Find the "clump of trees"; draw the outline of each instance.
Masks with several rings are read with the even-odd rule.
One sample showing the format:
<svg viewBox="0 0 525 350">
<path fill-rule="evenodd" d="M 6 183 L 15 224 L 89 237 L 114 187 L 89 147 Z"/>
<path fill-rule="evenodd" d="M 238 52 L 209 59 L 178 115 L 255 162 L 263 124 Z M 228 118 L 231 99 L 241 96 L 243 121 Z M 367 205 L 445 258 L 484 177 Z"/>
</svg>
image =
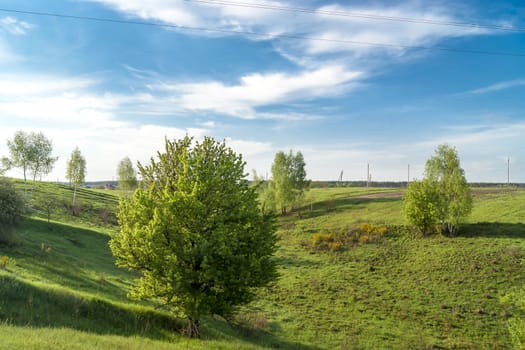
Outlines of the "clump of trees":
<svg viewBox="0 0 525 350">
<path fill-rule="evenodd" d="M 405 196 L 405 214 L 409 222 L 413 225 L 424 235 L 435 231 L 448 234 L 455 235 L 460 224 L 470 213 L 472 209 L 472 198 L 456 149 L 444 144 L 437 146 L 434 156 L 426 161 L 424 180 L 418 181 L 413 181 L 409 186 Z"/>
<path fill-rule="evenodd" d="M 136 172 L 131 161 L 129 157 L 124 157 L 119 163 L 117 169 L 119 188 L 124 189 L 122 190 L 128 191 L 134 189 L 137 185 L 137 179 Z"/>
<path fill-rule="evenodd" d="M 73 208 L 73 212 L 75 212 L 76 198 L 77 188 L 85 181 L 86 171 L 86 161 L 84 157 L 78 147 L 77 147 L 72 151 L 70 159 L 67 161 L 66 177 L 70 182 L 74 189 L 73 194 L 73 199 L 72 204 Z"/>
<path fill-rule="evenodd" d="M 310 183 L 306 178 L 305 162 L 302 153 L 299 151 L 295 153 L 290 150 L 289 153 L 280 152 L 276 153 L 272 167 L 272 179 L 267 182 L 260 178 L 254 170 L 253 176 L 254 180 L 253 184 L 258 190 L 261 196 L 265 209 L 279 212 L 285 216 L 289 210 L 299 203 Z"/>
<path fill-rule="evenodd" d="M 9 180 L 0 177 L 0 243 L 8 244 L 11 240 L 11 230 L 20 220 L 24 212 L 24 208 L 25 208 L 23 199 Z"/>
<path fill-rule="evenodd" d="M 7 145 L 10 153 L 9 157 L 3 157 L 2 162 L 3 170 L 7 170 L 13 168 L 21 168 L 23 173 L 25 187 L 27 184 L 27 175 L 31 176 L 34 184 L 37 178 L 47 175 L 51 172 L 58 157 L 52 157 L 53 148 L 52 141 L 46 137 L 42 132 L 31 132 L 27 133 L 23 131 L 17 131 L 12 140 L 7 140 Z"/>
<path fill-rule="evenodd" d="M 194 337 L 199 335 L 199 322 L 204 315 L 214 314 L 228 318 L 236 311 L 237 307 L 254 299 L 256 288 L 266 285 L 277 278 L 276 265 L 272 257 L 276 249 L 276 229 L 273 216 L 264 214 L 260 208 L 255 188 L 249 186 L 244 173 L 244 160 L 223 143 L 210 138 L 194 144 L 193 139 L 186 137 L 180 140 L 165 141 L 165 150 L 152 159 L 148 165 L 137 164 L 143 183 L 134 193 L 132 197 L 121 200 L 118 215 L 121 230 L 110 240 L 110 247 L 119 266 L 140 271 L 142 275 L 132 292 L 134 297 L 162 299 L 166 305 L 188 318 L 187 334 Z"/>
</svg>

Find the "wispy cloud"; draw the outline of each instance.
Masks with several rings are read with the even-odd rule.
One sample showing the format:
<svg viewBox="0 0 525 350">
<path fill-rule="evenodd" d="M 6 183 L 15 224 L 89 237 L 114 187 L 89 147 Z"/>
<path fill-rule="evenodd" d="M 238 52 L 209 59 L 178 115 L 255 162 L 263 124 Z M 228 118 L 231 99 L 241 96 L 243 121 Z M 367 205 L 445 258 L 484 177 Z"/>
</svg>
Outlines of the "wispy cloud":
<svg viewBox="0 0 525 350">
<path fill-rule="evenodd" d="M 490 93 L 513 88 L 523 86 L 525 86 L 525 79 L 516 79 L 514 80 L 499 82 L 491 85 L 476 89 L 468 91 L 467 93 L 472 94 L 477 94 L 475 95 Z"/>
<path fill-rule="evenodd" d="M 284 1 L 258 1 L 250 0 L 242 3 L 249 5 L 257 5 L 257 8 L 185 1 L 166 1 L 162 0 L 140 1 L 118 0 L 90 0 L 104 4 L 128 15 L 146 20 L 157 20 L 168 24 L 226 30 L 248 31 L 273 34 L 266 37 L 246 36 L 254 40 L 270 40 L 274 42 L 278 50 L 284 56 L 293 60 L 306 55 L 312 57 L 329 54 L 348 53 L 353 54 L 355 58 L 379 54 L 388 57 L 403 55 L 408 50 L 398 47 L 383 47 L 345 43 L 341 43 L 341 39 L 351 42 L 372 43 L 395 45 L 416 46 L 433 45 L 447 38 L 464 37 L 491 33 L 487 29 L 471 27 L 461 27 L 413 23 L 409 21 L 376 20 L 351 16 L 326 16 L 322 12 L 357 13 L 370 16 L 413 18 L 423 18 L 427 20 L 446 22 L 458 22 L 462 20 L 452 13 L 452 9 L 444 6 L 427 6 L 423 3 L 415 1 L 391 5 L 343 5 L 335 4 L 318 7 L 316 13 L 294 13 L 264 9 L 260 6 L 285 7 L 296 7 L 296 4 Z M 202 32 L 189 32 L 193 35 L 231 35 L 231 33 L 214 33 Z M 303 38 L 288 39 L 279 38 L 278 34 L 292 34 Z M 308 58 L 303 58 L 301 63 L 308 62 Z M 313 40 L 307 38 L 317 38 L 323 40 Z"/>
<path fill-rule="evenodd" d="M 252 74 L 241 77 L 237 85 L 227 85 L 218 81 L 213 81 L 193 83 L 160 84 L 152 88 L 162 91 L 171 92 L 183 108 L 192 111 L 211 111 L 241 118 L 248 119 L 260 118 L 265 119 L 273 119 L 278 115 L 273 113 L 256 113 L 256 107 L 267 106 L 292 101 L 333 96 L 348 89 L 351 83 L 357 80 L 362 74 L 357 71 L 349 71 L 340 66 L 326 66 L 326 67 L 311 71 L 303 71 L 296 74 L 273 73 L 269 74 Z M 287 116 L 293 119 L 301 118 L 306 116 L 296 113 L 292 113 Z M 276 119 L 282 119 L 287 117 L 280 116 Z"/>
<path fill-rule="evenodd" d="M 179 138 L 189 135 L 201 139 L 206 135 L 213 136 L 214 122 L 207 122 L 187 127 L 167 126 L 145 121 L 137 123 L 128 120 L 127 116 L 147 113 L 160 102 L 166 104 L 160 108 L 168 108 L 167 99 L 142 93 L 128 95 L 94 91 L 100 88 L 97 80 L 57 76 L 33 77 L 29 75 L 18 77 L 23 83 L 0 77 L 0 122 L 3 126 L 0 130 L 0 140 L 6 140 L 12 137 L 15 131 L 21 128 L 28 131 L 42 131 L 54 141 L 55 154 L 60 158 L 53 173 L 48 176 L 48 180 L 64 179 L 66 161 L 74 147 L 78 146 L 86 157 L 89 180 L 109 180 L 116 169 L 117 162 L 125 156 L 130 156 L 135 161 L 145 162 L 163 147 L 164 138 Z M 273 146 L 267 142 L 227 137 L 225 142 L 236 151 L 247 156 L 257 156 L 271 152 Z M 0 155 L 7 155 L 7 148 L 4 143 L 0 143 Z M 10 126 L 9 120 L 17 120 L 16 126 Z M 16 172 L 7 175 L 17 176 Z"/>
<path fill-rule="evenodd" d="M 258 6 L 228 6 L 227 4 L 178 0 L 171 1 L 159 0 L 143 1 L 131 0 L 84 0 L 102 4 L 130 17 L 182 26 L 217 29 L 216 33 L 205 31 L 183 31 L 189 35 L 220 37 L 234 35 L 227 30 L 270 33 L 270 36 L 244 36 L 250 40 L 265 40 L 271 42 L 276 53 L 298 66 L 298 71 L 283 70 L 279 72 L 254 72 L 237 78 L 237 85 L 218 80 L 191 82 L 165 80 L 163 84 L 154 83 L 162 79 L 152 72 L 129 66 L 124 66 L 136 79 L 153 81 L 149 86 L 153 95 L 165 91 L 164 97 L 181 108 L 183 113 L 194 113 L 209 112 L 247 119 L 314 119 L 319 116 L 308 116 L 290 109 L 285 113 L 262 113 L 263 107 L 300 102 L 335 96 L 365 83 L 366 78 L 390 67 L 392 63 L 421 57 L 423 53 L 396 46 L 430 46 L 438 44 L 447 39 L 492 34 L 489 29 L 413 23 L 409 21 L 376 20 L 347 16 L 326 16 L 320 12 L 356 13 L 371 16 L 414 18 L 445 22 L 460 22 L 461 18 L 454 14 L 452 7 L 438 5 L 428 6 L 418 1 L 392 4 L 346 5 L 335 4 L 318 7 L 316 13 L 294 13 L 264 9 L 260 6 L 287 7 L 297 7 L 293 2 L 247 0 L 242 4 Z M 279 37 L 279 34 L 292 34 L 295 38 Z M 388 44 L 393 46 L 373 46 L 366 43 Z"/>
<path fill-rule="evenodd" d="M 13 35 L 25 35 L 28 31 L 34 27 L 33 25 L 27 22 L 19 20 L 13 17 L 8 16 L 0 19 L 0 28 L 9 33 Z"/>
</svg>

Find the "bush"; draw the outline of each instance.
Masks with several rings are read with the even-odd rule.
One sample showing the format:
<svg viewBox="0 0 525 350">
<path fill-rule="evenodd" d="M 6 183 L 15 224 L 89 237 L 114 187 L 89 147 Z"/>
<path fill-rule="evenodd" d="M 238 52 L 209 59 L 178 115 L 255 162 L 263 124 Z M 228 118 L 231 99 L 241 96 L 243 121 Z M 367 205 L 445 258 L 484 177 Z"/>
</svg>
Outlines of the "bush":
<svg viewBox="0 0 525 350">
<path fill-rule="evenodd" d="M 310 245 L 313 250 L 320 251 L 337 251 L 342 249 L 344 245 L 343 236 L 337 233 L 333 232 L 334 233 L 320 233 L 311 235 Z"/>
<path fill-rule="evenodd" d="M 387 225 L 375 225 L 368 223 L 363 223 L 355 228 L 348 230 L 344 230 L 313 234 L 310 238 L 309 247 L 316 251 L 339 251 L 353 246 L 357 244 L 374 243 L 379 242 L 388 231 Z"/>
<path fill-rule="evenodd" d="M 6 179 L 1 178 L 0 181 L 0 243 L 10 243 L 11 237 L 11 230 L 20 220 L 24 212 L 24 202 L 22 198 L 11 183 Z"/>
<path fill-rule="evenodd" d="M 9 264 L 9 260 L 10 260 L 8 256 L 2 255 L 4 256 L 0 256 L 0 269 L 5 270 L 7 269 L 7 265 Z"/>
</svg>

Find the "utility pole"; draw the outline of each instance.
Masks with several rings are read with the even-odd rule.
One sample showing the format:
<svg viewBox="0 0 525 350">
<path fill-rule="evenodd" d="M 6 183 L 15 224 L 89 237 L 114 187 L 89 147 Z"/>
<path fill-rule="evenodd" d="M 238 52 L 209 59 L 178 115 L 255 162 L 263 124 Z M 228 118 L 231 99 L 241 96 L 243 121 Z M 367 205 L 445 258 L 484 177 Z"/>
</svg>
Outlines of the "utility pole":
<svg viewBox="0 0 525 350">
<path fill-rule="evenodd" d="M 410 164 L 408 164 L 408 168 L 407 183 L 407 187 L 410 182 Z"/>
<path fill-rule="evenodd" d="M 369 188 L 370 174 L 369 167 L 369 163 L 367 163 L 367 180 L 366 185 L 367 189 Z"/>
</svg>

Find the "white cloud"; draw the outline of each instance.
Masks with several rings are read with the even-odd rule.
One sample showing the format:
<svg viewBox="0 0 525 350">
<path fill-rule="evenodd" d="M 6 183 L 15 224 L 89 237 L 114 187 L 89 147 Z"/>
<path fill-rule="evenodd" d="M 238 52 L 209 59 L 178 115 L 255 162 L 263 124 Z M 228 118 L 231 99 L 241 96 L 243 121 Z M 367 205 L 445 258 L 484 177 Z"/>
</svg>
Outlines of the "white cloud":
<svg viewBox="0 0 525 350">
<path fill-rule="evenodd" d="M 83 79 L 47 77 L 23 76 L 9 77 L 5 77 L 0 77 L 0 95 L 2 98 L 7 95 L 11 97 L 14 96 L 25 96 L 45 93 L 46 94 L 52 94 L 58 91 L 65 92 L 91 86 L 96 82 L 88 79 Z"/>
<path fill-rule="evenodd" d="M 0 76 L 0 112 L 1 118 L 16 118 L 27 121 L 45 119 L 49 122 L 79 125 L 100 124 L 111 125 L 121 123 L 114 117 L 119 113 L 139 115 L 171 114 L 176 112 L 178 108 L 170 99 L 162 96 L 155 96 L 148 93 L 138 92 L 131 94 L 126 94 L 106 92 L 93 92 L 99 88 L 99 81 L 93 79 L 50 76 L 37 76 L 20 74 L 16 78 Z"/>
<path fill-rule="evenodd" d="M 193 5 L 181 0 L 167 1 L 169 0 L 152 0 L 148 1 L 138 0 L 93 0 L 93 2 L 97 2 L 105 4 L 119 11 L 147 20 L 156 20 L 168 23 L 182 25 L 198 25 L 200 22 L 199 17 L 192 14 L 191 7 Z"/>
<path fill-rule="evenodd" d="M 407 50 L 394 45 L 405 46 L 430 46 L 446 38 L 486 34 L 488 30 L 477 28 L 460 28 L 451 26 L 433 25 L 404 21 L 382 20 L 372 20 L 368 18 L 362 18 L 335 16 L 329 21 L 324 20 L 326 17 L 316 17 L 317 22 L 314 26 L 318 34 L 315 36 L 328 41 L 308 40 L 305 44 L 306 51 L 312 54 L 347 51 L 359 54 L 375 54 L 379 52 L 390 55 L 398 55 Z M 412 1 L 411 3 L 387 7 L 351 7 L 336 5 L 323 6 L 319 10 L 329 12 L 357 13 L 361 15 L 388 18 L 422 18 L 426 20 L 440 22 L 454 22 L 454 17 L 443 8 L 422 7 Z M 357 43 L 384 44 L 393 46 L 385 47 L 370 45 L 361 45 Z M 356 42 L 356 44 L 343 44 L 339 40 Z"/>
<path fill-rule="evenodd" d="M 270 113 L 259 114 L 255 111 L 256 107 L 272 105 L 289 101 L 332 96 L 346 90 L 350 84 L 361 76 L 360 72 L 347 70 L 340 66 L 328 66 L 312 71 L 305 71 L 296 75 L 280 73 L 264 74 L 252 74 L 241 77 L 237 85 L 227 85 L 216 81 L 197 83 L 162 84 L 155 87 L 157 90 L 166 91 L 174 93 L 181 106 L 189 110 L 207 110 L 247 119 L 258 118 L 281 118 L 277 115 Z M 298 114 L 291 114 L 292 118 L 297 119 Z"/>
<path fill-rule="evenodd" d="M 267 142 L 263 142 L 247 140 L 243 140 L 230 138 L 225 139 L 226 144 L 230 147 L 235 151 L 247 157 L 268 153 L 273 151 L 272 143 Z"/>
<path fill-rule="evenodd" d="M 474 94 L 484 94 L 492 92 L 495 92 L 516 87 L 525 86 L 525 79 L 517 79 L 513 80 L 501 82 L 500 82 L 484 87 L 468 91 L 467 93 Z"/>
<path fill-rule="evenodd" d="M 321 14 L 327 12 L 350 13 L 391 18 L 422 18 L 429 21 L 444 22 L 461 22 L 460 18 L 452 14 L 449 7 L 429 6 L 424 2 L 413 2 L 390 5 L 346 6 L 335 4 L 318 7 L 316 14 L 263 9 L 264 6 L 293 8 L 298 6 L 293 3 L 272 1 L 244 1 L 242 6 L 234 6 L 223 3 L 212 4 L 187 1 L 177 1 L 155 0 L 148 1 L 128 0 L 91 0 L 104 4 L 128 15 L 146 20 L 157 20 L 168 24 L 224 30 L 234 30 L 272 34 L 267 37 L 246 35 L 253 40 L 271 40 L 275 42 L 278 51 L 288 58 L 295 59 L 306 55 L 314 57 L 330 53 L 353 53 L 356 57 L 372 55 L 398 56 L 406 53 L 407 49 L 392 47 L 382 47 L 344 43 L 340 41 L 349 41 L 411 46 L 431 46 L 447 38 L 464 37 L 490 33 L 484 28 L 450 26 L 416 23 L 409 21 L 383 20 L 356 17 L 352 15 L 332 16 Z M 230 33 L 212 33 L 205 31 L 188 31 L 194 35 L 233 35 Z M 278 38 L 279 34 L 294 35 L 294 39 Z M 318 38 L 324 40 L 312 40 L 307 38 Z M 301 58 L 305 63 L 309 58 Z"/>
<path fill-rule="evenodd" d="M 162 78 L 154 73 L 133 67 L 124 66 L 137 79 L 153 81 L 148 86 L 153 94 L 165 92 L 155 97 L 157 103 L 150 113 L 164 113 L 178 105 L 180 112 L 210 112 L 248 119 L 282 119 L 286 120 L 315 119 L 320 116 L 310 116 L 291 110 L 284 114 L 262 111 L 263 107 L 318 98 L 332 97 L 362 84 L 366 77 L 377 73 L 379 67 L 391 65 L 394 59 L 398 61 L 417 58 L 423 54 L 394 45 L 416 46 L 432 46 L 449 38 L 466 37 L 490 33 L 488 29 L 414 23 L 410 21 L 382 20 L 345 15 L 341 16 L 327 16 L 320 12 L 357 13 L 369 16 L 416 18 L 441 22 L 461 22 L 450 6 L 428 5 L 423 2 L 415 1 L 390 5 L 344 5 L 334 4 L 318 7 L 316 14 L 263 9 L 263 7 L 298 7 L 292 2 L 246 0 L 239 6 L 218 3 L 196 2 L 180 0 L 153 0 L 149 1 L 129 0 L 87 0 L 105 5 L 127 16 L 149 21 L 158 21 L 173 25 L 224 30 L 226 32 L 183 31 L 189 35 L 229 36 L 228 30 L 250 31 L 275 35 L 266 37 L 245 35 L 251 40 L 271 40 L 276 52 L 303 70 L 295 73 L 285 72 L 253 73 L 240 77 L 236 84 L 228 84 L 221 81 L 180 82 L 154 83 Z M 385 47 L 344 43 L 340 41 L 387 44 L 395 46 Z M 278 37 L 278 33 L 298 36 L 294 39 Z M 307 38 L 317 38 L 325 40 L 313 40 Z"/>
<path fill-rule="evenodd" d="M 60 157 L 55 169 L 46 179 L 51 181 L 64 180 L 66 164 L 72 150 L 78 145 L 87 162 L 87 177 L 88 181 L 101 180 L 109 180 L 115 176 L 116 166 L 123 157 L 130 156 L 133 161 L 148 162 L 150 157 L 155 156 L 157 151 L 163 149 L 165 138 L 176 139 L 189 135 L 201 139 L 206 135 L 213 136 L 210 129 L 217 125 L 213 122 L 205 122 L 199 127 L 181 127 L 158 125 L 146 122 L 136 123 L 127 120 L 127 110 L 133 109 L 132 115 L 146 113 L 159 102 L 164 103 L 165 99 L 146 94 L 130 94 L 95 93 L 90 90 L 97 87 L 96 81 L 88 79 L 79 79 L 50 76 L 34 78 L 30 76 L 19 76 L 20 82 L 5 78 L 0 78 L 0 123 L 0 141 L 0 157 L 8 154 L 5 140 L 10 139 L 17 130 L 34 131 L 41 131 L 54 141 L 54 154 Z M 226 138 L 226 143 L 236 151 L 250 157 L 268 153 L 271 149 L 271 143 L 231 138 Z M 11 171 L 6 175 L 18 177 L 21 175 L 17 169 Z"/>
<path fill-rule="evenodd" d="M 0 19 L 0 28 L 13 35 L 26 35 L 29 30 L 33 28 L 33 25 L 27 22 L 19 20 L 13 17 L 8 16 Z"/>
</svg>

